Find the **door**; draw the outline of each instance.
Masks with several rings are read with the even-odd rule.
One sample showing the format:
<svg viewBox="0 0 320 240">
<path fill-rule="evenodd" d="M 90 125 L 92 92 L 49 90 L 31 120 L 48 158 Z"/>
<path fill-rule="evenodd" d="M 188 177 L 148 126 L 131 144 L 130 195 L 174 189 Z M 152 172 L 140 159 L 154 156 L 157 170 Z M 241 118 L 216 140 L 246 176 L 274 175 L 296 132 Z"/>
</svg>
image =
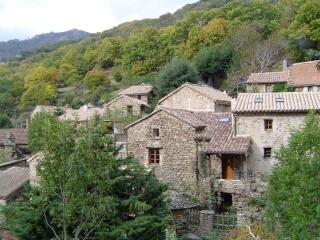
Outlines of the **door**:
<svg viewBox="0 0 320 240">
<path fill-rule="evenodd" d="M 222 178 L 225 179 L 234 179 L 234 168 L 233 159 L 231 155 L 224 155 L 222 158 Z"/>
</svg>

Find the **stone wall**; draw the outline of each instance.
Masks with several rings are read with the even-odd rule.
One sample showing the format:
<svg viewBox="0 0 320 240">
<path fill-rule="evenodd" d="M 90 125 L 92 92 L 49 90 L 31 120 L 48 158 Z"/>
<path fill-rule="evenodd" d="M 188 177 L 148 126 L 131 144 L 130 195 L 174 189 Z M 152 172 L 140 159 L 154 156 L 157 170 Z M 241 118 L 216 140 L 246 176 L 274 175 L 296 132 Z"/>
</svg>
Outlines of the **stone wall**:
<svg viewBox="0 0 320 240">
<path fill-rule="evenodd" d="M 138 116 L 141 115 L 141 110 L 140 106 L 142 105 L 133 102 L 129 99 L 124 97 L 121 97 L 116 100 L 108 105 L 106 107 L 107 114 L 113 113 L 117 114 L 124 115 L 124 116 L 128 114 L 127 106 L 132 106 L 132 115 Z"/>
<path fill-rule="evenodd" d="M 265 92 L 265 88 L 266 84 L 247 84 L 247 92 L 250 93 L 263 93 Z"/>
<path fill-rule="evenodd" d="M 35 186 L 37 186 L 38 185 L 40 180 L 38 175 L 37 173 L 37 169 L 38 165 L 42 158 L 43 157 L 41 153 L 39 153 L 33 156 L 28 160 L 29 170 L 29 177 L 30 185 Z"/>
<path fill-rule="evenodd" d="M 242 226 L 245 222 L 253 220 L 260 220 L 262 212 L 263 212 L 263 208 L 256 206 L 248 206 L 248 200 L 261 197 L 267 190 L 267 183 L 265 182 L 254 180 L 256 181 L 236 180 L 228 180 L 220 179 L 215 181 L 215 190 L 221 193 L 230 193 L 232 196 L 232 202 L 233 206 L 236 210 L 237 214 L 237 224 Z"/>
<path fill-rule="evenodd" d="M 273 166 L 276 164 L 276 160 L 274 154 L 281 146 L 287 144 L 290 136 L 293 131 L 298 128 L 303 124 L 306 114 L 300 114 L 281 114 L 247 115 L 235 115 L 235 122 L 236 134 L 237 136 L 246 135 L 251 137 L 251 152 L 248 158 L 248 168 L 254 170 L 257 174 L 262 176 L 270 174 Z M 273 119 L 273 130 L 264 130 L 264 119 Z M 263 154 L 264 148 L 266 148 L 271 146 L 273 155 L 271 158 L 264 158 Z"/>
<path fill-rule="evenodd" d="M 0 164 L 8 161 L 13 160 L 13 158 L 15 151 L 14 146 L 0 146 Z"/>
<path fill-rule="evenodd" d="M 195 135 L 195 129 L 186 123 L 162 111 L 161 111 L 130 127 L 127 131 L 127 149 L 129 155 L 134 155 L 139 160 L 141 164 L 148 168 L 154 168 L 156 176 L 163 181 L 170 184 L 173 188 L 180 189 L 184 189 L 196 183 L 196 170 L 197 152 L 196 143 L 194 139 Z M 150 165 L 148 161 L 148 148 L 160 148 L 160 163 Z M 153 138 L 152 134 L 153 128 L 159 128 L 160 132 L 160 138 Z"/>
<path fill-rule="evenodd" d="M 211 99 L 186 86 L 182 88 L 179 91 L 172 95 L 167 98 L 159 104 L 159 106 L 168 108 L 179 109 L 199 111 L 199 110 L 204 111 L 204 110 L 211 111 L 215 111 L 215 102 Z"/>
</svg>

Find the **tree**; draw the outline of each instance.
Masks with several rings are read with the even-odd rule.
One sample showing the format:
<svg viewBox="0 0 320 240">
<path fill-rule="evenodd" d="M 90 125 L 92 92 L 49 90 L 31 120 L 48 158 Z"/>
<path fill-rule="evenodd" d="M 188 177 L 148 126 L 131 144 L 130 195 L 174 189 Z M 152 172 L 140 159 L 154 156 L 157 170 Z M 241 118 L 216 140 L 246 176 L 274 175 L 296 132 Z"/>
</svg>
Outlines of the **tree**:
<svg viewBox="0 0 320 240">
<path fill-rule="evenodd" d="M 188 82 L 193 83 L 198 83 L 200 79 L 198 73 L 196 69 L 192 63 L 186 59 L 175 57 L 161 69 L 155 81 L 156 83 L 156 92 L 159 98 L 167 94 L 171 91 L 175 89 L 184 83 Z"/>
<path fill-rule="evenodd" d="M 87 73 L 84 79 L 84 81 L 89 89 L 94 89 L 100 86 L 108 86 L 110 85 L 110 81 L 108 80 L 104 71 L 99 69 L 97 69 L 95 68 L 88 72 Z"/>
<path fill-rule="evenodd" d="M 214 45 L 209 47 L 201 49 L 198 54 L 194 58 L 194 63 L 198 70 L 202 79 L 210 85 L 212 86 L 219 87 L 221 82 L 226 76 L 226 71 L 229 69 L 232 62 L 233 52 L 232 48 L 229 46 Z"/>
<path fill-rule="evenodd" d="M 188 58 L 192 58 L 201 48 L 206 47 L 213 44 L 221 43 L 226 39 L 227 35 L 227 24 L 225 20 L 221 19 L 215 19 L 211 21 L 207 24 L 208 25 L 202 26 L 196 25 L 190 30 L 186 44 L 184 53 Z"/>
<path fill-rule="evenodd" d="M 12 126 L 12 124 L 10 118 L 6 115 L 2 113 L 0 113 L 0 129 L 3 128 L 11 128 Z"/>
<path fill-rule="evenodd" d="M 270 225 L 279 238 L 276 239 L 304 239 L 308 240 L 320 238 L 320 206 L 319 202 L 320 196 L 320 187 L 319 183 L 320 179 L 320 117 L 312 112 L 306 119 L 303 127 L 299 130 L 293 133 L 287 146 L 283 146 L 278 153 L 277 156 L 279 163 L 273 170 L 272 174 L 269 181 L 269 185 L 267 195 L 267 217 Z"/>
<path fill-rule="evenodd" d="M 136 75 L 145 75 L 154 71 L 159 70 L 160 66 L 168 60 L 170 56 L 165 56 L 161 53 L 165 50 L 162 49 L 160 44 L 161 36 L 159 30 L 152 28 L 148 28 L 142 31 L 137 31 L 131 34 L 124 46 L 122 61 L 122 65 L 124 69 L 127 69 L 131 74 Z"/>
<path fill-rule="evenodd" d="M 320 2 L 316 0 L 309 0 L 303 4 L 298 10 L 294 20 L 290 26 L 289 29 L 289 37 L 293 40 L 300 40 L 304 38 L 315 41 L 320 41 Z"/>
<path fill-rule="evenodd" d="M 26 90 L 23 95 L 21 101 L 21 105 L 24 106 L 49 103 L 48 102 L 54 99 L 57 95 L 56 88 L 59 78 L 59 73 L 57 69 L 53 68 L 45 68 L 41 66 L 36 68 L 26 77 L 24 85 Z"/>
<path fill-rule="evenodd" d="M 44 156 L 38 167 L 38 173 L 40 177 L 40 185 L 31 199 L 7 206 L 5 210 L 9 228 L 17 234 L 20 239 L 29 239 L 30 232 L 42 239 L 113 239 L 126 240 L 143 239 L 163 239 L 168 222 L 168 207 L 165 194 L 166 187 L 157 180 L 152 172 L 148 172 L 132 158 L 118 159 L 115 156 L 117 152 L 113 145 L 112 139 L 108 135 L 108 129 L 103 120 L 97 118 L 85 125 L 76 126 L 72 124 L 53 119 L 47 115 L 36 115 L 32 121 L 29 136 L 35 136 L 39 139 L 38 143 L 31 142 L 34 149 L 40 149 Z M 42 123 L 41 127 L 34 126 Z M 14 211 L 17 207 L 18 211 Z"/>
</svg>

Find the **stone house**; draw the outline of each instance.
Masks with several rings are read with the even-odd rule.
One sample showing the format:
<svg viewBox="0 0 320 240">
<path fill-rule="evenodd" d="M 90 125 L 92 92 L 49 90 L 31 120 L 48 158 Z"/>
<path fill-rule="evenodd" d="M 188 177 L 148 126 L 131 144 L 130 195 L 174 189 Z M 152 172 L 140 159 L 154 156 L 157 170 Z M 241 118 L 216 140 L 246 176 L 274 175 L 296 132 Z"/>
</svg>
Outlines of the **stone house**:
<svg viewBox="0 0 320 240">
<path fill-rule="evenodd" d="M 251 151 L 248 157 L 248 165 L 249 169 L 253 169 L 257 175 L 267 175 L 271 173 L 273 167 L 276 162 L 274 154 L 282 145 L 286 145 L 291 134 L 294 130 L 299 128 L 303 123 L 306 116 L 310 110 L 320 111 L 320 92 L 290 92 L 286 93 L 245 93 L 239 94 L 237 99 L 233 107 L 235 136 L 250 136 L 251 142 Z"/>
<path fill-rule="evenodd" d="M 153 88 L 151 85 L 145 84 L 144 83 L 140 85 L 134 85 L 127 88 L 118 93 L 118 96 L 123 96 L 123 95 L 128 97 L 137 99 L 142 101 L 148 104 L 149 99 L 153 94 Z"/>
<path fill-rule="evenodd" d="M 316 65 L 320 62 L 319 60 L 299 63 L 296 63 L 289 66 L 285 59 L 283 62 L 283 70 L 279 72 L 252 73 L 249 77 L 247 81 L 247 92 L 271 92 L 274 85 L 278 83 L 285 83 L 296 91 L 299 92 L 311 92 L 320 91 L 320 73 L 317 69 Z"/>
<path fill-rule="evenodd" d="M 12 128 L 10 129 L 0 129 L 0 162 L 3 161 L 7 161 L 20 159 L 26 157 L 30 155 L 30 152 L 28 148 L 27 135 L 27 129 L 23 128 Z"/>
<path fill-rule="evenodd" d="M 160 99 L 158 103 L 158 107 L 162 107 L 176 109 L 181 109 L 193 111 L 206 111 L 225 112 L 229 112 L 231 109 L 231 104 L 232 98 L 227 95 L 226 93 L 203 84 L 196 84 L 186 83 L 181 86 L 170 93 L 161 99 Z"/>
<path fill-rule="evenodd" d="M 146 101 L 124 95 L 121 95 L 118 97 L 106 104 L 104 106 L 107 115 L 108 114 L 115 114 L 123 116 L 133 115 L 134 116 L 143 116 L 145 113 L 146 108 L 149 107 L 149 106 Z"/>
<path fill-rule="evenodd" d="M 31 120 L 37 113 L 44 112 L 45 112 L 53 114 L 56 112 L 57 108 L 56 106 L 42 105 L 37 105 L 34 109 L 31 114 Z"/>
<path fill-rule="evenodd" d="M 105 111 L 104 108 L 96 107 L 94 107 L 90 104 L 89 104 L 81 106 L 79 109 L 66 108 L 64 114 L 60 116 L 59 117 L 60 120 L 76 122 L 83 123 L 83 122 L 87 122 L 95 116 L 97 115 L 100 116 L 104 115 Z"/>
<path fill-rule="evenodd" d="M 195 186 L 202 176 L 211 176 L 215 171 L 217 175 L 227 174 L 228 169 L 223 166 L 221 161 L 214 161 L 204 156 L 205 151 L 206 152 L 236 156 L 240 160 L 244 159 L 249 147 L 249 137 L 234 137 L 232 129 L 232 117 L 230 113 L 221 113 L 196 111 L 192 111 L 164 108 L 159 108 L 151 114 L 141 119 L 126 127 L 127 137 L 127 149 L 128 155 L 134 155 L 146 168 L 153 168 L 157 177 L 164 182 L 169 183 L 172 188 L 182 190 Z M 223 146 L 217 151 L 218 146 Z"/>
</svg>

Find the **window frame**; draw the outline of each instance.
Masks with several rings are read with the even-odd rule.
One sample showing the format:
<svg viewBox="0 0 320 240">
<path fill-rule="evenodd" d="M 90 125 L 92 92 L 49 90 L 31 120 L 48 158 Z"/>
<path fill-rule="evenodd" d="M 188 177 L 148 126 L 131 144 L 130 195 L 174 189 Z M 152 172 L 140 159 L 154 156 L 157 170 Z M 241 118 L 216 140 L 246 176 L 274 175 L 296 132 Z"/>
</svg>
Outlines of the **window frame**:
<svg viewBox="0 0 320 240">
<path fill-rule="evenodd" d="M 273 119 L 264 119 L 264 130 L 267 131 L 272 131 L 273 129 Z"/>
<path fill-rule="evenodd" d="M 127 113 L 129 114 L 133 114 L 133 106 L 131 105 L 127 105 Z"/>
<path fill-rule="evenodd" d="M 155 139 L 159 139 L 160 137 L 160 129 L 158 128 L 152 128 L 152 137 Z"/>
<path fill-rule="evenodd" d="M 270 147 L 265 147 L 263 150 L 263 156 L 265 159 L 273 157 L 272 156 L 272 148 Z"/>
<path fill-rule="evenodd" d="M 148 164 L 151 165 L 156 165 L 160 164 L 160 148 L 149 148 L 148 151 Z"/>
<path fill-rule="evenodd" d="M 272 84 L 266 84 L 265 87 L 265 92 L 267 93 L 271 93 L 273 88 Z"/>
</svg>

